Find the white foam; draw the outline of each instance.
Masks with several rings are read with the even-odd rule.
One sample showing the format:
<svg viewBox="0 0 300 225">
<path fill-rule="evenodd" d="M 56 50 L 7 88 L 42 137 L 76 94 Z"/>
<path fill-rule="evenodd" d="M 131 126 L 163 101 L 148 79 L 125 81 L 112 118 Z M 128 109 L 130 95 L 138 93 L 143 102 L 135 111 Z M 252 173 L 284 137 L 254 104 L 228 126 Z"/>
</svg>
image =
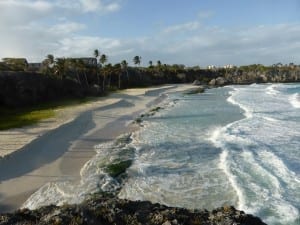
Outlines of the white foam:
<svg viewBox="0 0 300 225">
<path fill-rule="evenodd" d="M 271 122 L 277 122 L 280 120 L 277 120 L 277 119 L 265 116 L 263 118 L 268 121 Z"/>
<path fill-rule="evenodd" d="M 209 131 L 208 133 L 209 135 L 207 139 L 213 143 L 216 147 L 222 147 L 221 142 L 220 144 L 219 138 L 221 134 L 221 132 L 225 129 L 222 127 L 212 127 Z"/>
<path fill-rule="evenodd" d="M 47 183 L 32 195 L 27 200 L 23 205 L 22 208 L 26 208 L 35 209 L 50 204 L 61 205 L 65 203 L 73 204 L 77 204 L 81 202 L 89 195 L 100 191 L 111 192 L 115 192 L 120 186 L 119 182 L 117 181 L 106 172 L 105 168 L 116 160 L 125 160 L 132 159 L 134 153 L 122 154 L 121 153 L 124 149 L 131 150 L 127 139 L 130 137 L 126 134 L 121 136 L 114 141 L 105 143 L 95 146 L 97 153 L 94 157 L 87 162 L 80 171 L 81 179 L 79 183 L 75 183 L 67 181 L 61 182 L 62 181 Z"/>
<path fill-rule="evenodd" d="M 269 95 L 275 96 L 281 93 L 279 92 L 281 91 L 279 91 L 275 89 L 279 87 L 279 85 L 277 84 L 272 84 L 274 85 L 270 85 L 270 86 L 266 88 L 266 93 Z"/>
<path fill-rule="evenodd" d="M 228 179 L 232 187 L 235 191 L 238 197 L 238 200 L 237 205 L 238 209 L 245 209 L 246 207 L 244 195 L 242 190 L 238 184 L 235 177 L 231 172 L 230 170 L 230 166 L 228 162 L 228 151 L 224 149 L 220 155 L 220 157 L 219 168 L 224 172 Z"/>
<path fill-rule="evenodd" d="M 252 118 L 253 116 L 253 112 L 249 108 L 235 100 L 235 95 L 236 97 L 239 93 L 238 89 L 234 88 L 233 88 L 234 90 L 229 92 L 230 96 L 227 99 L 228 102 L 234 105 L 236 105 L 241 108 L 244 112 L 245 117 L 248 118 Z"/>
<path fill-rule="evenodd" d="M 289 97 L 289 101 L 291 105 L 295 108 L 300 108 L 300 97 L 299 93 L 296 93 L 294 94 Z"/>
<path fill-rule="evenodd" d="M 281 159 L 273 153 L 265 150 L 258 152 L 260 158 L 273 174 L 275 174 L 278 178 L 282 180 L 289 186 L 293 186 L 295 185 L 299 187 L 289 187 L 292 188 L 299 188 L 300 190 L 300 182 L 298 176 L 292 171 L 290 171 Z"/>
</svg>

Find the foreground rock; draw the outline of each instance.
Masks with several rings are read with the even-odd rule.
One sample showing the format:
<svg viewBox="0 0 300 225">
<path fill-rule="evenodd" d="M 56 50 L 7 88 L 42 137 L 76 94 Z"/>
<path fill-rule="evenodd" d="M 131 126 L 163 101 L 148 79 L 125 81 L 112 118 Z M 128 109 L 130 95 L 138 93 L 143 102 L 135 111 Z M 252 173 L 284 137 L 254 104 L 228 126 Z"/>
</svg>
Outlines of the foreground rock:
<svg viewBox="0 0 300 225">
<path fill-rule="evenodd" d="M 79 205 L 50 206 L 43 207 L 37 210 L 31 211 L 27 209 L 19 210 L 11 214 L 4 214 L 0 215 L 0 225 L 11 225 L 15 224 L 22 225 L 28 224 L 32 225 L 37 224 L 41 225 L 52 224 L 67 224 L 76 224 L 107 225 L 109 224 L 124 225 L 128 224 L 133 225 L 143 224 L 156 225 L 178 225 L 183 224 L 200 225 L 265 225 L 259 218 L 246 214 L 231 207 L 224 207 L 216 209 L 211 212 L 204 210 L 190 210 L 179 208 L 173 208 L 158 204 L 153 204 L 146 201 L 134 201 L 124 200 L 113 197 L 94 197 Z"/>
</svg>

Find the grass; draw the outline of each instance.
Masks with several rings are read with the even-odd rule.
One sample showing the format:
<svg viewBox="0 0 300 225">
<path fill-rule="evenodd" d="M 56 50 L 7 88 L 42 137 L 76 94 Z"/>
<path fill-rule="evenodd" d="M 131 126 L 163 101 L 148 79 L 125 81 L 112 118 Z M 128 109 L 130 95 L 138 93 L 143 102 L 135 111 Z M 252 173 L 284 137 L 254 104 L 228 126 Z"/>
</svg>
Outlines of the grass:
<svg viewBox="0 0 300 225">
<path fill-rule="evenodd" d="M 19 108 L 11 109 L 13 108 L 0 108 L 0 130 L 5 130 L 13 128 L 18 128 L 35 124 L 42 120 L 50 118 L 55 116 L 55 109 L 81 104 L 95 99 L 95 97 L 88 97 L 90 98 L 76 99 L 65 99 L 58 101 L 46 103 L 41 104 L 33 107 Z"/>
</svg>

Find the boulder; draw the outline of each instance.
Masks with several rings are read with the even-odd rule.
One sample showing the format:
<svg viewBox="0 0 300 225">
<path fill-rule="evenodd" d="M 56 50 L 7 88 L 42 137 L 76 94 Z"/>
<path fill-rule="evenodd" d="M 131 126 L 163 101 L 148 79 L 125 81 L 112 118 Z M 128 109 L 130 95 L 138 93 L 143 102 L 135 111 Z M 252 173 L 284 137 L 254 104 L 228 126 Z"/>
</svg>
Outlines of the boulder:
<svg viewBox="0 0 300 225">
<path fill-rule="evenodd" d="M 223 77 L 220 77 L 216 78 L 216 85 L 219 86 L 223 86 L 227 84 L 229 82 Z"/>
<path fill-rule="evenodd" d="M 197 86 L 201 85 L 201 82 L 199 80 L 195 80 L 193 83 L 193 85 Z"/>
<path fill-rule="evenodd" d="M 209 83 L 210 86 L 215 86 L 216 84 L 216 79 L 212 79 Z"/>
</svg>

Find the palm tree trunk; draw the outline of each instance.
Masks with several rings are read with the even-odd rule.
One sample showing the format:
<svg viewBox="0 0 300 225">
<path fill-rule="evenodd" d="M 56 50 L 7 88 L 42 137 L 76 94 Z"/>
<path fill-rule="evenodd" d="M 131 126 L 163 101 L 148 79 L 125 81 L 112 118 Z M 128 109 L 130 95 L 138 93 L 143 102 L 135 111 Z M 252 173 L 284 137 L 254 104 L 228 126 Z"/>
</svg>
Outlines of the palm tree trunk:
<svg viewBox="0 0 300 225">
<path fill-rule="evenodd" d="M 86 73 L 84 70 L 84 75 L 87 87 L 89 87 L 89 85 Z"/>
<path fill-rule="evenodd" d="M 103 75 L 103 83 L 102 84 L 103 92 L 105 92 L 105 75 Z"/>
</svg>

